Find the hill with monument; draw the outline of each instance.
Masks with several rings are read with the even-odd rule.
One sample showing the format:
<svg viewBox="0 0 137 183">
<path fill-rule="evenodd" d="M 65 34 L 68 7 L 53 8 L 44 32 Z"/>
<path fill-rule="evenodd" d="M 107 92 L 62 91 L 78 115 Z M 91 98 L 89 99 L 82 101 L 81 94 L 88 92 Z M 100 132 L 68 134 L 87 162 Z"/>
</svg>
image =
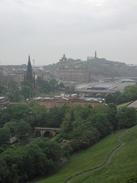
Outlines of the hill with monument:
<svg viewBox="0 0 137 183">
<path fill-rule="evenodd" d="M 134 80 L 137 76 L 137 67 L 133 65 L 128 65 L 124 63 L 115 61 L 111 61 L 104 58 L 101 58 L 97 57 L 97 53 L 95 51 L 95 56 L 93 57 L 87 57 L 87 60 L 75 59 L 67 58 L 65 54 L 63 56 L 56 64 L 52 64 L 44 67 L 45 70 L 52 74 L 55 78 L 65 82 L 72 82 L 77 83 L 97 81 L 98 80 L 112 79 L 116 77 L 121 78 L 134 78 Z"/>
</svg>

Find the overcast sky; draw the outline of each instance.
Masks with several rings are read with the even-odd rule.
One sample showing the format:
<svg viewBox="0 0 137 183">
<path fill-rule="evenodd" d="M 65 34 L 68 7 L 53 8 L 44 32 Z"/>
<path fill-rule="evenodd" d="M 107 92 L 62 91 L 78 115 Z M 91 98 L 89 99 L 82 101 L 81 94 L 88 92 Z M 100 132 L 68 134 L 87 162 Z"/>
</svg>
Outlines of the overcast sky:
<svg viewBox="0 0 137 183">
<path fill-rule="evenodd" d="M 27 62 L 27 56 L 29 53 L 34 60 L 36 65 L 44 65 L 57 62 L 64 53 L 65 53 L 67 57 L 85 59 L 89 56 L 93 55 L 96 49 L 99 57 L 104 57 L 113 60 L 124 62 L 131 64 L 137 64 L 137 0 L 0 0 L 0 64 L 22 64 Z"/>
</svg>

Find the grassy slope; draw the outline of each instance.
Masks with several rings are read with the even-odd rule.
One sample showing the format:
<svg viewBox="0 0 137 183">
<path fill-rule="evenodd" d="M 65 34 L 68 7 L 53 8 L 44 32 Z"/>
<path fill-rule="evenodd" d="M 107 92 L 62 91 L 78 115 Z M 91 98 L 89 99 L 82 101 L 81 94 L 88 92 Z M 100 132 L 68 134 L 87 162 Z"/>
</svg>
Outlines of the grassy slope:
<svg viewBox="0 0 137 183">
<path fill-rule="evenodd" d="M 72 157 L 67 165 L 60 170 L 54 175 L 39 181 L 39 183 L 64 183 L 65 180 L 69 177 L 73 175 L 78 172 L 81 172 L 90 168 L 95 167 L 99 165 L 109 156 L 113 149 L 117 146 L 119 137 L 121 137 L 122 141 L 124 141 L 124 146 L 123 146 L 116 152 L 114 157 L 112 157 L 112 162 L 111 162 L 107 165 L 104 166 L 101 170 L 95 171 L 94 172 L 90 171 L 69 181 L 69 182 L 74 183 L 83 183 L 81 182 L 88 183 L 99 183 L 97 182 L 106 183 L 125 183 L 124 178 L 128 177 L 128 176 L 137 172 L 137 155 L 136 157 L 137 149 L 137 127 L 135 127 L 128 130 L 122 131 L 107 137 L 97 144 L 90 148 L 78 154 L 72 156 Z"/>
<path fill-rule="evenodd" d="M 119 104 L 118 107 L 119 108 L 128 106 L 131 102 L 132 101 L 124 103 L 123 104 Z"/>
<path fill-rule="evenodd" d="M 113 160 L 110 164 L 99 171 L 94 172 L 87 175 L 84 175 L 80 180 L 80 177 L 73 181 L 73 182 L 77 183 L 76 182 L 82 183 L 80 182 L 91 183 L 95 183 L 99 182 L 104 183 L 125 183 L 128 177 L 132 176 L 137 174 L 137 127 L 135 127 L 129 130 L 128 131 L 123 138 L 124 144 L 124 145 L 116 155 L 113 159 Z"/>
</svg>

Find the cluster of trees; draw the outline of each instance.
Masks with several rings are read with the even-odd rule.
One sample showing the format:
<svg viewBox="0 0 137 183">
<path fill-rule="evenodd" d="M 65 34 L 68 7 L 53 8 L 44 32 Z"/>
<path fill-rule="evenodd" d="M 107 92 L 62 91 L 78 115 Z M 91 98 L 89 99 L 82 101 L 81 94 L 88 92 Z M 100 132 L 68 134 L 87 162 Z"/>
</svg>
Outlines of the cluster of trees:
<svg viewBox="0 0 137 183">
<path fill-rule="evenodd" d="M 49 109 L 47 109 L 44 107 L 34 102 L 26 104 L 26 103 L 15 104 L 9 105 L 6 109 L 2 109 L 0 112 L 0 127 L 3 127 L 4 124 L 8 122 L 17 122 L 24 121 L 30 124 L 32 126 L 30 127 L 40 126 L 55 127 L 59 127 L 64 117 L 65 113 L 68 108 L 67 106 L 57 107 Z"/>
<path fill-rule="evenodd" d="M 8 143 L 10 138 L 10 132 L 9 128 L 0 128 L 0 146 L 1 146 Z"/>
<path fill-rule="evenodd" d="M 41 78 L 37 78 L 36 83 L 36 89 L 38 93 L 42 94 L 45 93 L 43 94 L 47 93 L 46 94 L 53 92 L 56 92 L 64 90 L 65 88 L 63 83 L 59 83 L 58 81 L 54 79 L 49 80 L 45 81 L 47 80 L 42 80 Z"/>
<path fill-rule="evenodd" d="M 106 102 L 109 103 L 119 104 L 132 101 L 135 100 L 137 100 L 137 85 L 132 85 L 134 86 L 129 86 L 125 88 L 124 92 L 117 92 L 113 94 L 109 94 L 106 98 Z"/>
<path fill-rule="evenodd" d="M 137 124 L 137 114 L 135 108 L 129 108 L 125 107 L 117 109 L 115 105 L 112 104 L 108 105 L 103 105 L 93 108 L 90 106 L 71 106 L 73 107 L 64 106 L 59 108 L 55 108 L 48 110 L 46 108 L 34 103 L 29 104 L 21 104 L 9 106 L 7 109 L 3 109 L 0 113 L 0 182 L 6 182 L 4 183 L 13 182 L 25 182 L 38 176 L 43 175 L 47 175 L 54 172 L 61 162 L 61 159 L 67 156 L 73 152 L 86 148 L 94 144 L 104 137 L 118 129 L 128 128 L 133 126 Z M 34 126 L 40 126 L 59 127 L 61 128 L 60 132 L 57 137 L 53 140 L 47 140 L 44 138 L 32 138 L 31 133 Z M 4 145 L 12 135 L 18 137 L 18 142 L 24 142 L 22 143 L 17 143 L 13 145 L 5 146 Z"/>
<path fill-rule="evenodd" d="M 45 139 L 36 139 L 29 144 L 24 146 L 13 146 L 9 148 L 3 152 L 0 153 L 0 182 L 5 183 L 18 183 L 18 182 L 22 183 L 27 182 L 32 179 L 38 176 L 47 175 L 54 172 L 60 166 L 60 162 L 63 157 L 64 157 L 63 150 L 60 145 L 56 142 L 50 142 Z"/>
<path fill-rule="evenodd" d="M 32 129 L 29 123 L 28 123 L 23 120 L 19 120 L 21 121 L 12 121 L 5 123 L 5 125 L 1 128 L 0 129 L 0 146 L 1 146 L 11 143 L 19 141 L 17 142 L 19 143 L 24 143 L 25 141 L 25 144 L 32 135 Z"/>
<path fill-rule="evenodd" d="M 112 105 L 108 105 L 108 106 L 99 107 L 94 109 L 90 107 L 79 107 L 71 108 L 67 111 L 65 115 L 64 120 L 61 126 L 60 140 L 65 139 L 66 139 L 66 143 L 68 140 L 69 149 L 73 152 L 92 145 L 107 135 L 118 129 L 128 128 L 134 126 L 137 122 L 137 117 L 136 110 L 132 108 L 123 108 L 117 109 L 116 106 Z"/>
<path fill-rule="evenodd" d="M 28 104 L 18 104 L 12 105 L 0 111 L 0 144 L 6 144 L 11 137 L 16 137 L 20 141 L 24 141 L 31 137 L 32 137 L 32 132 L 33 128 L 38 126 L 49 127 L 61 128 L 61 132 L 59 136 L 59 142 L 62 139 L 71 140 L 73 139 L 78 144 L 83 141 L 85 146 L 89 146 L 113 131 L 123 128 L 128 128 L 136 124 L 136 110 L 132 108 L 128 108 L 126 107 L 117 109 L 115 105 L 106 105 L 95 108 L 93 108 L 90 106 L 77 106 L 73 107 L 63 106 L 58 108 L 54 108 L 47 110 L 46 108 L 35 103 Z"/>
<path fill-rule="evenodd" d="M 48 110 L 46 108 L 35 103 L 32 103 L 28 104 L 14 104 L 9 106 L 5 109 L 0 110 L 0 145 L 3 145 L 8 143 L 11 137 L 16 137 L 17 141 L 19 142 L 23 142 L 23 143 L 33 136 L 33 128 L 37 126 L 55 127 L 59 127 L 62 122 L 65 115 L 65 111 L 67 110 L 67 107 L 63 107 L 55 108 Z"/>
</svg>

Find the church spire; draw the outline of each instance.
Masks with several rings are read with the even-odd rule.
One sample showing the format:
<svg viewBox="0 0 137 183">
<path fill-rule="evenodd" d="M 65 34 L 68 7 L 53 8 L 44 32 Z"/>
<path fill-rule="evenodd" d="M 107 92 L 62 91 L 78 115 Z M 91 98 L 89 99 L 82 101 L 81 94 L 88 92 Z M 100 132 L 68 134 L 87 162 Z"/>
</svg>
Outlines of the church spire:
<svg viewBox="0 0 137 183">
<path fill-rule="evenodd" d="M 30 54 L 28 57 L 28 62 L 26 74 L 26 80 L 31 82 L 32 80 L 33 82 L 33 73 L 32 68 Z"/>
</svg>

